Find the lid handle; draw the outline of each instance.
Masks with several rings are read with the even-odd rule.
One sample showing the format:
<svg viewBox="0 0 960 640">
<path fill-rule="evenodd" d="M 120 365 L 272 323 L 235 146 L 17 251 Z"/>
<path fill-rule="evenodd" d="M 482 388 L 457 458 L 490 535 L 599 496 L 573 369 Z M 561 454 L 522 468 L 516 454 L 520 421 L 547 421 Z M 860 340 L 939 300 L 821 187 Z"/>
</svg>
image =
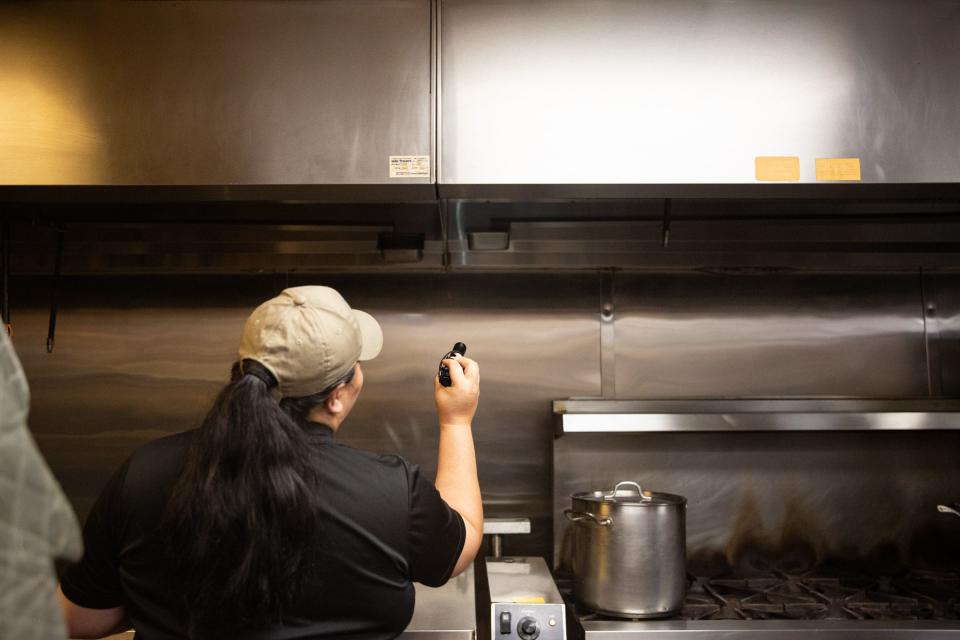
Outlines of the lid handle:
<svg viewBox="0 0 960 640">
<path fill-rule="evenodd" d="M 606 497 L 604 498 L 615 499 L 618 491 L 622 486 L 626 486 L 635 488 L 641 501 L 647 502 L 652 500 L 652 496 L 648 492 L 644 492 L 638 483 L 631 481 L 622 481 L 617 483 L 612 491 L 604 496 Z"/>
</svg>

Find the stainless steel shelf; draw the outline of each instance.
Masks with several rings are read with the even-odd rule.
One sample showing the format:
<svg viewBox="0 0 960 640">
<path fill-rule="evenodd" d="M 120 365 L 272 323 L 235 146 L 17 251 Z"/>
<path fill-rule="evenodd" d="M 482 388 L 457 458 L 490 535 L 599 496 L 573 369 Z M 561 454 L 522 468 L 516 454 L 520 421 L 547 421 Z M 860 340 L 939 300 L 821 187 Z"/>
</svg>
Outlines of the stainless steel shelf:
<svg viewBox="0 0 960 640">
<path fill-rule="evenodd" d="M 960 429 L 960 401 L 952 399 L 922 399 L 689 399 L 643 400 L 566 399 L 553 401 L 553 412 L 559 415 L 558 434 L 583 433 L 753 431 L 849 431 L 872 430 L 947 430 Z"/>
<path fill-rule="evenodd" d="M 530 518 L 484 518 L 483 531 L 484 535 L 530 534 L 531 530 Z"/>
</svg>

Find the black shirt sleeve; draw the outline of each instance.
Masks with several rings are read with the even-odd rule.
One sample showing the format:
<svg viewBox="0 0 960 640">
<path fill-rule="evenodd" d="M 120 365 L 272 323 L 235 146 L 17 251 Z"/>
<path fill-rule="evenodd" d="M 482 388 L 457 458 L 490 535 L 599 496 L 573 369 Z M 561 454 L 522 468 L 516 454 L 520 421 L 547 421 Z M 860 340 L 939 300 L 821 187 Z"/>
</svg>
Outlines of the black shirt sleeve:
<svg viewBox="0 0 960 640">
<path fill-rule="evenodd" d="M 465 525 L 462 517 L 443 500 L 433 483 L 423 477 L 417 465 L 407 464 L 410 496 L 410 523 L 408 537 L 408 549 L 411 580 L 435 587 L 443 585 L 450 577 L 465 544 Z"/>
<path fill-rule="evenodd" d="M 124 597 L 119 572 L 119 562 L 121 533 L 119 529 L 119 514 L 121 494 L 130 462 L 129 460 L 116 471 L 102 491 L 86 520 L 83 532 L 84 554 L 79 563 L 68 566 L 61 576 L 61 587 L 65 596 L 77 606 L 95 609 L 108 609 L 124 605 Z"/>
</svg>

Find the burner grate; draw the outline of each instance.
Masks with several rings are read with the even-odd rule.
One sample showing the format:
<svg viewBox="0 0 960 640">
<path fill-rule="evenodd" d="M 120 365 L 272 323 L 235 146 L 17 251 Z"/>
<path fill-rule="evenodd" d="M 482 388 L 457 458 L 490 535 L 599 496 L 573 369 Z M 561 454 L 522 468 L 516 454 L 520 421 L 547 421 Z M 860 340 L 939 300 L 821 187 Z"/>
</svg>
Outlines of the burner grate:
<svg viewBox="0 0 960 640">
<path fill-rule="evenodd" d="M 676 618 L 694 620 L 960 620 L 960 572 L 913 570 L 897 575 L 875 575 L 869 572 L 826 567 L 796 573 L 774 570 L 764 574 L 741 576 L 727 574 L 711 577 L 691 577 L 684 608 Z M 577 616 L 583 621 L 622 620 L 594 613 L 577 606 L 572 597 L 573 583 L 560 580 L 561 589 Z"/>
</svg>

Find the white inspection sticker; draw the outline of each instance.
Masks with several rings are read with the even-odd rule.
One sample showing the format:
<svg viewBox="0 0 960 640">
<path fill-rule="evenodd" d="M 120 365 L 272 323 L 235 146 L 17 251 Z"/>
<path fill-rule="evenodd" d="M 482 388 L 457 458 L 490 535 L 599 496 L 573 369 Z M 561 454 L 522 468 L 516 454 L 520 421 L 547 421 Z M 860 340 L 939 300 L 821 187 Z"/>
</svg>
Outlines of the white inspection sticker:
<svg viewBox="0 0 960 640">
<path fill-rule="evenodd" d="M 430 177 L 430 155 L 399 155 L 397 156 L 389 156 L 389 178 L 409 178 Z"/>
</svg>

